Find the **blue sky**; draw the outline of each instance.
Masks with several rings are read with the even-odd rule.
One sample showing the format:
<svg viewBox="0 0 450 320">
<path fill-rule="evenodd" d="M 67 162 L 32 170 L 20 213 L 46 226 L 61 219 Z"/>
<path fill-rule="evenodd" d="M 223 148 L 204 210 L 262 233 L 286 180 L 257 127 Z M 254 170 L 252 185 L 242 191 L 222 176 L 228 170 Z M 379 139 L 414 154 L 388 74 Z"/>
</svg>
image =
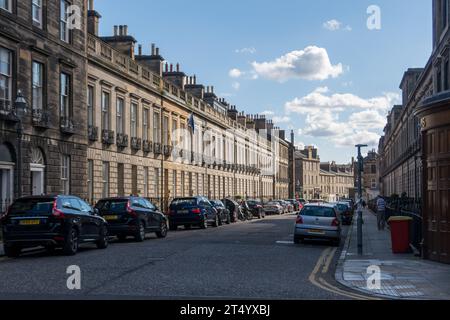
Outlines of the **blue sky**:
<svg viewBox="0 0 450 320">
<path fill-rule="evenodd" d="M 130 32 L 143 46 L 145 54 L 149 52 L 151 43 L 156 43 L 165 59 L 173 63 L 180 62 L 182 70 L 189 75 L 196 74 L 200 84 L 215 86 L 215 91 L 247 114 L 264 113 L 275 120 L 281 128 L 295 130 L 297 144 L 317 145 L 322 161 L 349 162 L 355 151 L 354 144 L 359 142 L 375 145 L 382 130 L 389 105 L 399 102 L 399 84 L 404 71 L 410 67 L 424 67 L 431 52 L 431 1 L 417 0 L 336 0 L 244 0 L 240 1 L 172 0 L 157 1 L 129 0 L 126 7 L 121 0 L 96 0 L 95 7 L 102 15 L 100 35 L 111 35 L 114 25 L 127 24 Z M 381 30 L 368 30 L 366 23 L 369 15 L 365 12 L 371 4 L 381 8 Z"/>
</svg>

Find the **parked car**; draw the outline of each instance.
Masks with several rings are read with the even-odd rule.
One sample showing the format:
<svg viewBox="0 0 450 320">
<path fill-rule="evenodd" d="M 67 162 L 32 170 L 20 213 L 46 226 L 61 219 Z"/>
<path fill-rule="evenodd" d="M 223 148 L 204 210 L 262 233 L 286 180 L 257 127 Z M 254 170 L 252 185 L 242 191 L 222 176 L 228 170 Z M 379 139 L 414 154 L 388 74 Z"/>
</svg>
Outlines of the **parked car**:
<svg viewBox="0 0 450 320">
<path fill-rule="evenodd" d="M 158 238 L 166 238 L 168 231 L 168 223 L 167 218 L 158 208 L 145 198 L 132 196 L 128 197 L 123 197 L 107 198 L 99 200 L 95 206 L 99 213 L 108 223 L 108 231 L 110 236 L 116 236 L 119 240 L 123 241 L 129 236 L 133 236 L 137 242 L 141 242 L 145 240 L 146 233 L 155 233 Z"/>
<path fill-rule="evenodd" d="M 253 215 L 252 210 L 247 202 L 248 201 L 243 200 L 241 201 L 240 201 L 241 219 L 241 220 L 245 221 L 254 219 L 253 218 Z"/>
<path fill-rule="evenodd" d="M 62 248 L 64 255 L 76 255 L 80 244 L 91 242 L 96 244 L 98 249 L 105 249 L 108 245 L 108 233 L 107 222 L 90 206 L 78 197 L 61 195 L 39 196 L 25 197 L 15 200 L 2 218 L 2 223 L 4 239 L 4 252 L 9 257 L 18 257 L 23 249 L 26 248 L 42 246 L 51 251 L 57 248 Z"/>
<path fill-rule="evenodd" d="M 286 201 L 293 205 L 293 209 L 295 212 L 299 212 L 301 210 L 301 206 L 302 206 L 300 202 L 295 199 L 290 199 L 286 200 Z"/>
<path fill-rule="evenodd" d="M 207 198 L 199 196 L 195 197 L 175 198 L 171 203 L 169 209 L 169 220 L 170 230 L 177 230 L 179 225 L 183 225 L 186 229 L 190 229 L 193 226 L 197 226 L 203 229 L 207 228 L 209 224 L 215 227 L 219 227 L 219 215 L 216 209 L 212 205 Z"/>
<path fill-rule="evenodd" d="M 226 208 L 222 201 L 218 200 L 211 200 L 210 202 L 213 206 L 218 212 L 219 216 L 219 225 L 222 225 L 223 223 L 230 224 L 231 222 L 231 218 L 229 210 Z"/>
<path fill-rule="evenodd" d="M 231 221 L 233 223 L 237 222 L 238 221 L 239 209 L 239 204 L 235 201 L 231 199 L 227 198 L 226 198 L 222 200 L 222 202 L 228 210 L 230 215 Z"/>
<path fill-rule="evenodd" d="M 298 216 L 296 221 L 294 235 L 294 242 L 297 243 L 303 242 L 306 238 L 324 239 L 331 240 L 335 245 L 339 245 L 341 238 L 341 225 L 338 214 L 333 205 L 325 204 L 307 204 L 302 210 Z"/>
<path fill-rule="evenodd" d="M 341 220 L 344 225 L 351 225 L 353 218 L 353 210 L 351 206 L 351 203 L 347 202 L 338 202 L 337 205 L 339 210 L 341 214 Z"/>
<path fill-rule="evenodd" d="M 275 201 L 271 201 L 263 205 L 263 209 L 266 215 L 274 214 L 281 215 L 284 213 L 284 209 L 280 204 L 280 203 Z"/>
<path fill-rule="evenodd" d="M 247 200 L 246 202 L 248 207 L 249 207 L 251 214 L 252 212 L 253 217 L 257 217 L 259 219 L 265 218 L 265 212 L 264 212 L 262 203 L 258 200 Z"/>
<path fill-rule="evenodd" d="M 278 201 L 283 208 L 284 212 L 284 213 L 288 213 L 293 212 L 293 208 L 292 204 L 289 203 L 289 202 L 282 200 L 277 200 L 277 203 Z"/>
</svg>

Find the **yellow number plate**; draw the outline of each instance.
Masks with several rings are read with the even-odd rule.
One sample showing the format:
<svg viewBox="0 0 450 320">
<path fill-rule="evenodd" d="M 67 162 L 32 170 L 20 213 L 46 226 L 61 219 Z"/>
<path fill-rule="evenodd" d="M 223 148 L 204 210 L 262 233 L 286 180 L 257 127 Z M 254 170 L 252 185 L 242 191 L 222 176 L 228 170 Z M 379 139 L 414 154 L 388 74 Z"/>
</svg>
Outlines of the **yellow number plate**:
<svg viewBox="0 0 450 320">
<path fill-rule="evenodd" d="M 309 233 L 316 234 L 325 234 L 325 232 L 321 230 L 309 230 Z"/>
<path fill-rule="evenodd" d="M 40 220 L 22 220 L 18 223 L 21 225 L 25 225 L 27 226 L 34 225 L 38 225 L 40 224 Z"/>
<path fill-rule="evenodd" d="M 118 216 L 116 215 L 108 215 L 103 217 L 105 218 L 103 219 L 108 220 L 118 220 Z"/>
</svg>

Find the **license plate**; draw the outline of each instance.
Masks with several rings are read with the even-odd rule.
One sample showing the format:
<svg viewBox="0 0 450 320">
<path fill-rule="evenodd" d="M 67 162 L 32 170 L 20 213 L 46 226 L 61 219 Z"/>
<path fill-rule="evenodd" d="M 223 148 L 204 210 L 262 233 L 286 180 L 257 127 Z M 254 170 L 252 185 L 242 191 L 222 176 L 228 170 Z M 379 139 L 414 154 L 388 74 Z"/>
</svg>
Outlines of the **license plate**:
<svg viewBox="0 0 450 320">
<path fill-rule="evenodd" d="M 312 234 L 318 234 L 322 235 L 326 233 L 325 232 L 321 230 L 312 229 L 312 230 L 307 231 Z"/>
<path fill-rule="evenodd" d="M 22 220 L 18 223 L 21 225 L 29 226 L 34 225 L 38 225 L 40 224 L 40 220 Z"/>
<path fill-rule="evenodd" d="M 108 220 L 118 220 L 119 217 L 116 215 L 107 215 L 103 217 L 105 218 L 103 219 Z"/>
<path fill-rule="evenodd" d="M 189 212 L 189 210 L 180 210 L 179 209 L 178 214 L 188 214 Z"/>
</svg>

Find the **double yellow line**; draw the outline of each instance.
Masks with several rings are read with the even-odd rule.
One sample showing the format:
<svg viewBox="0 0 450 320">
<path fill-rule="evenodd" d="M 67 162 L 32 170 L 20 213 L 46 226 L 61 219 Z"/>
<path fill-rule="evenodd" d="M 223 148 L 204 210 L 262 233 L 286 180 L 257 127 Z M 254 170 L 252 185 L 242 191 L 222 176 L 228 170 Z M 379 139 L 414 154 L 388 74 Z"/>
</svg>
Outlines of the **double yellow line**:
<svg viewBox="0 0 450 320">
<path fill-rule="evenodd" d="M 359 300 L 381 300 L 379 299 L 361 295 L 354 293 L 345 291 L 334 286 L 327 282 L 321 275 L 326 274 L 329 270 L 332 261 L 337 251 L 337 248 L 333 248 L 327 247 L 322 253 L 317 262 L 315 267 L 309 277 L 309 281 L 314 285 L 320 288 L 329 292 L 349 298 Z"/>
</svg>

